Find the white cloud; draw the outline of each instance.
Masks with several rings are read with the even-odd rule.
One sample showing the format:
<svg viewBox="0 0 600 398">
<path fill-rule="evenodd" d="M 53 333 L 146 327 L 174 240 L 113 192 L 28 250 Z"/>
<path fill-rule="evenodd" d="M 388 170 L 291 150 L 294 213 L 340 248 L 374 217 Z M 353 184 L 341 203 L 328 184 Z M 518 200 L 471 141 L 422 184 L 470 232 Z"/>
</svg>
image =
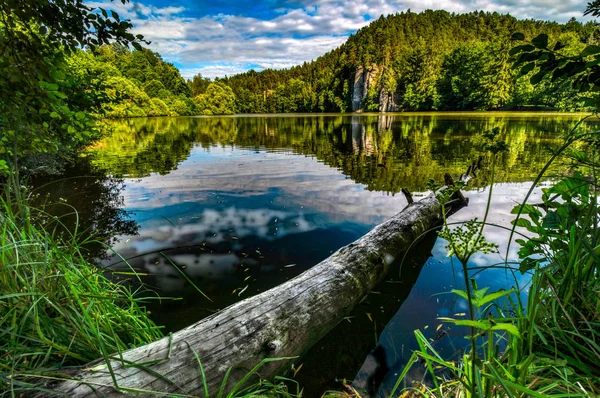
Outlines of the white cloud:
<svg viewBox="0 0 600 398">
<path fill-rule="evenodd" d="M 232 76 L 241 73 L 245 72 L 249 69 L 243 66 L 227 65 L 208 65 L 203 67 L 195 68 L 181 68 L 180 71 L 182 76 L 186 79 L 192 79 L 194 75 L 200 74 L 206 78 L 211 78 L 227 76 Z"/>
<path fill-rule="evenodd" d="M 180 21 L 170 20 L 161 20 L 149 19 L 144 21 L 137 23 L 134 29 L 135 33 L 144 35 L 145 38 L 149 38 L 153 41 L 175 39 L 187 39 L 187 33 L 184 25 Z"/>
<path fill-rule="evenodd" d="M 177 7 L 169 6 L 164 8 L 160 8 L 156 10 L 156 13 L 160 15 L 169 15 L 183 13 L 181 12 L 185 11 L 185 7 Z"/>
<path fill-rule="evenodd" d="M 165 57 L 169 61 L 178 63 L 187 77 L 192 70 L 204 71 L 210 77 L 240 72 L 252 67 L 256 69 L 288 67 L 312 60 L 343 43 L 349 33 L 354 32 L 380 16 L 407 10 L 418 12 L 428 9 L 441 9 L 458 13 L 479 10 L 509 13 L 519 18 L 551 19 L 564 22 L 573 17 L 580 18 L 586 5 L 579 0 L 301 0 L 298 8 L 285 8 L 273 9 L 272 17 L 263 19 L 239 15 L 218 14 L 199 17 L 189 17 L 193 11 L 180 6 L 157 7 L 149 4 L 152 0 L 146 0 L 146 5 L 138 2 L 125 4 L 106 0 L 85 3 L 90 6 L 116 10 L 122 18 L 130 19 L 134 26 L 134 33 L 139 33 L 152 42 L 150 47 Z"/>
</svg>

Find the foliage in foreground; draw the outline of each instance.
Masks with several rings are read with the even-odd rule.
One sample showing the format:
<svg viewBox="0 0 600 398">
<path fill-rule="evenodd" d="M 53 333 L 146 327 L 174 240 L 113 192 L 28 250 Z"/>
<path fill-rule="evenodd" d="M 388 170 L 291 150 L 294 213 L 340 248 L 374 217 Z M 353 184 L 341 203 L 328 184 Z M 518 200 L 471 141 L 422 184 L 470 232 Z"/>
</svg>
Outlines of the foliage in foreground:
<svg viewBox="0 0 600 398">
<path fill-rule="evenodd" d="M 0 3 L 0 174 L 15 166 L 18 159 L 28 155 L 36 156 L 41 153 L 58 153 L 62 156 L 82 148 L 99 135 L 90 113 L 97 111 L 104 100 L 96 83 L 69 72 L 65 59 L 82 47 L 94 48 L 112 42 L 140 47 L 141 36 L 135 36 L 128 31 L 132 25 L 113 12 L 109 15 L 106 10 L 88 7 L 78 0 L 45 1 L 31 0 L 5 0 Z"/>
<path fill-rule="evenodd" d="M 486 288 L 480 290 L 470 275 L 469 260 L 474 253 L 494 251 L 494 245 L 486 241 L 483 233 L 490 202 L 482 223 L 475 220 L 451 229 L 447 223 L 439 236 L 447 240 L 448 255 L 458 258 L 463 270 L 465 290 L 452 290 L 454 294 L 468 302 L 469 320 L 441 318 L 445 322 L 470 328 L 470 349 L 457 364 L 440 356 L 420 331 L 415 332 L 420 349 L 413 354 L 394 388 L 394 392 L 398 389 L 412 366 L 420 360 L 425 363 L 430 382 L 408 391 L 419 391 L 428 396 L 503 397 L 551 397 L 555 396 L 584 397 L 600 394 L 600 277 L 600 232 L 597 221 L 600 216 L 598 197 L 598 154 L 596 150 L 599 132 L 579 133 L 575 130 L 566 137 L 566 142 L 542 170 L 522 203 L 513 210 L 516 218 L 509 242 L 515 233 L 524 237 L 518 240 L 520 261 L 516 270 L 512 268 L 513 264 L 505 263 L 508 272 L 532 273 L 532 278 L 527 287 L 516 285 L 514 289 L 489 293 Z M 573 149 L 570 155 L 578 171 L 543 190 L 542 203 L 533 205 L 527 203 L 529 196 L 554 158 L 571 147 L 575 141 L 588 141 L 587 151 Z M 522 303 L 520 293 L 526 287 L 528 291 L 527 303 Z M 518 233 L 516 227 L 526 228 L 529 235 Z M 585 178 L 581 170 L 589 174 Z"/>
<path fill-rule="evenodd" d="M 106 278 L 102 270 L 88 263 L 83 256 L 80 247 L 82 237 L 77 235 L 77 227 L 71 237 L 57 236 L 61 221 L 28 206 L 18 195 L 8 194 L 6 198 L 0 198 L 0 348 L 3 354 L 0 358 L 0 391 L 15 391 L 27 386 L 26 377 L 36 374 L 50 374 L 56 370 L 96 359 L 108 353 L 120 352 L 131 347 L 148 343 L 162 336 L 159 328 L 150 321 L 134 294 L 128 287 L 113 282 Z"/>
</svg>

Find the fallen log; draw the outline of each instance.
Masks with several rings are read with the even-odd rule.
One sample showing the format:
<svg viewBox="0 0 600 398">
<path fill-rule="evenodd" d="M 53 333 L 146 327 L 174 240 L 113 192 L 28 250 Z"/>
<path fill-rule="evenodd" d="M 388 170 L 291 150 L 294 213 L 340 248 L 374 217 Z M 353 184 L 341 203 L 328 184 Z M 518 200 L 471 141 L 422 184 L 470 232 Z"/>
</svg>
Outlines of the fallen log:
<svg viewBox="0 0 600 398">
<path fill-rule="evenodd" d="M 356 241 L 342 248 L 320 263 L 286 283 L 237 303 L 213 315 L 156 342 L 115 355 L 108 362 L 101 359 L 88 364 L 64 380 L 45 386 L 69 397 L 119 396 L 142 391 L 164 394 L 181 394 L 204 396 L 204 382 L 211 396 L 218 392 L 227 373 L 226 392 L 239 381 L 256 365 L 266 358 L 295 357 L 301 355 L 340 322 L 370 291 L 386 274 L 393 260 L 421 235 L 441 223 L 441 205 L 433 194 L 421 200 L 415 202 Z M 290 369 L 291 359 L 265 363 L 259 372 L 262 378 L 269 378 Z M 200 359 L 205 377 L 200 376 L 198 359 Z"/>
</svg>

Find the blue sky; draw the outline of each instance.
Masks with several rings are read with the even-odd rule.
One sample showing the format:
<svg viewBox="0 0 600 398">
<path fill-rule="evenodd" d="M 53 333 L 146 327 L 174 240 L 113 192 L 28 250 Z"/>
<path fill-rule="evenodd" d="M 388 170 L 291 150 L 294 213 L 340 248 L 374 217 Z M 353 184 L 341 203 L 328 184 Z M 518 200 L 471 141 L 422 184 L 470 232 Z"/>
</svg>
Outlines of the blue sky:
<svg viewBox="0 0 600 398">
<path fill-rule="evenodd" d="M 134 26 L 134 33 L 140 33 L 152 42 L 149 47 L 177 66 L 186 79 L 198 73 L 206 77 L 230 75 L 251 69 L 284 68 L 312 60 L 343 43 L 349 35 L 380 16 L 407 10 L 417 12 L 427 9 L 444 9 L 451 12 L 467 12 L 475 10 L 494 11 L 511 14 L 519 18 L 533 18 L 565 22 L 572 17 L 581 18 L 587 2 L 582 0 L 282 0 L 134 0 L 123 6 L 120 1 L 97 0 L 85 2 L 91 6 L 115 10 L 123 18 L 130 19 Z"/>
</svg>

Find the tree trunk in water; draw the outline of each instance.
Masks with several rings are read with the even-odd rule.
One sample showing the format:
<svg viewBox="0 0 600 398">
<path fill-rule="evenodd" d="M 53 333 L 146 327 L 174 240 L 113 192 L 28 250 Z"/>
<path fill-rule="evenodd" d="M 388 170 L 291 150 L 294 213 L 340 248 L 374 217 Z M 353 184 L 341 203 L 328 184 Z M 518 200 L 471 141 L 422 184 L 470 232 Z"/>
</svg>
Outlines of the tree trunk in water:
<svg viewBox="0 0 600 398">
<path fill-rule="evenodd" d="M 109 363 L 119 388 L 115 388 L 109 369 L 104 359 L 92 362 L 70 376 L 73 380 L 62 380 L 46 387 L 71 397 L 98 396 L 120 396 L 128 392 L 124 389 L 204 396 L 203 381 L 207 384 L 210 395 L 216 395 L 227 373 L 230 369 L 225 390 L 229 391 L 254 367 L 266 358 L 296 357 L 304 353 L 335 326 L 385 277 L 390 265 L 400 252 L 404 251 L 420 236 L 441 223 L 441 204 L 431 195 L 410 205 L 398 214 L 374 228 L 360 239 L 342 248 L 320 263 L 286 283 L 235 304 L 174 334 L 147 345 L 124 352 L 121 360 L 117 353 Z M 258 370 L 261 378 L 269 378 L 290 369 L 292 358 L 267 363 Z M 197 357 L 202 363 L 205 379 L 201 377 Z"/>
</svg>

